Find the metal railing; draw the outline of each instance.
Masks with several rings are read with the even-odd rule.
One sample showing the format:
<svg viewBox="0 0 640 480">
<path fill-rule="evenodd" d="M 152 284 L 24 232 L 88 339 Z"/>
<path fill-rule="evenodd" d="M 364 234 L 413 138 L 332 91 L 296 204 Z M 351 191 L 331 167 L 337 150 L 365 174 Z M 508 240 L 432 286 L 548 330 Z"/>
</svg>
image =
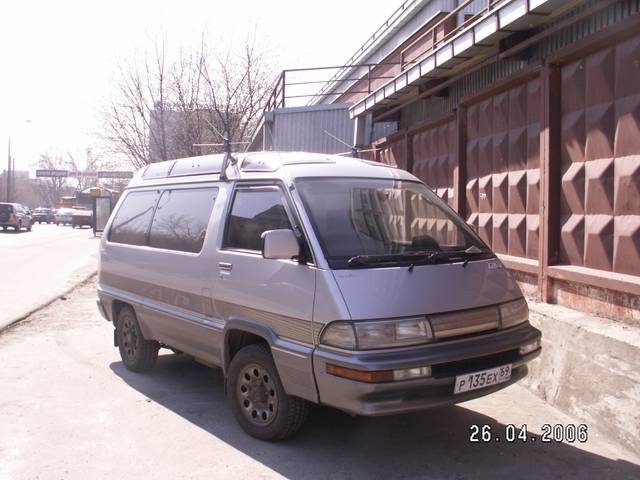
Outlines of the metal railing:
<svg viewBox="0 0 640 480">
<path fill-rule="evenodd" d="M 265 105 L 265 112 L 284 107 L 322 103 L 329 97 L 339 98 L 346 94 L 369 95 L 375 90 L 373 81 L 381 79 L 390 80 L 396 77 L 391 75 L 376 75 L 376 67 L 387 65 L 400 65 L 400 69 L 404 70 L 412 65 L 421 61 L 429 54 L 448 41 L 465 28 L 493 9 L 504 0 L 485 0 L 485 5 L 477 12 L 473 13 L 440 38 L 436 38 L 436 31 L 452 19 L 456 19 L 458 14 L 478 0 L 464 0 L 453 10 L 444 14 L 426 31 L 407 45 L 402 46 L 402 61 L 395 63 L 384 62 L 378 63 L 353 63 L 380 35 L 394 23 L 404 11 L 416 4 L 418 0 L 407 0 L 397 9 L 351 57 L 346 65 L 282 70 Z M 430 44 L 414 58 L 409 60 L 405 59 L 404 53 L 429 37 L 431 38 Z M 306 75 L 316 72 L 328 72 L 323 78 L 304 79 Z M 359 73 L 366 69 L 364 74 Z M 305 91 L 303 87 L 310 89 Z"/>
<path fill-rule="evenodd" d="M 320 102 L 327 97 L 332 96 L 338 98 L 345 94 L 370 94 L 373 90 L 373 81 L 378 80 L 387 80 L 395 77 L 388 75 L 377 75 L 371 70 L 378 65 L 401 65 L 397 63 L 380 63 L 378 64 L 356 64 L 283 70 L 277 79 L 271 93 L 266 102 L 264 112 L 271 111 L 277 108 L 306 105 Z M 361 77 L 350 77 L 333 80 L 333 73 L 344 68 L 367 68 L 367 73 Z M 336 84 L 336 88 L 330 92 L 326 92 L 320 87 L 330 82 Z M 365 81 L 358 89 L 351 89 L 351 82 L 360 82 Z M 340 90 L 340 85 L 347 85 L 344 89 Z"/>
<path fill-rule="evenodd" d="M 454 36 L 492 10 L 503 0 L 485 0 L 486 5 L 479 11 L 469 15 L 463 22 L 458 25 L 456 20 L 456 26 L 450 31 L 445 33 L 443 37 L 439 39 L 436 36 L 437 29 L 445 24 L 453 18 L 455 19 L 460 12 L 479 0 L 465 0 L 453 10 L 442 17 L 428 30 L 402 49 L 402 66 L 403 70 L 409 65 L 420 61 L 443 44 L 451 40 Z M 424 42 L 426 37 L 430 37 L 432 41 L 430 46 L 423 52 L 415 58 L 407 62 L 404 61 L 404 53 L 420 42 Z"/>
</svg>

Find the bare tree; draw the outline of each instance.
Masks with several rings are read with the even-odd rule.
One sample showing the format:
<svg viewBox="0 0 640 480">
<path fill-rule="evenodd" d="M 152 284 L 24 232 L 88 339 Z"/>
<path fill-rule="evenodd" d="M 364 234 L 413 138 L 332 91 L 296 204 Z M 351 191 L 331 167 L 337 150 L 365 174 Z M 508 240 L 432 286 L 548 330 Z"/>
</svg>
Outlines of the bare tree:
<svg viewBox="0 0 640 480">
<path fill-rule="evenodd" d="M 99 154 L 96 154 L 92 148 L 87 148 L 85 160 L 81 164 L 71 152 L 67 153 L 66 169 L 72 174 L 72 179 L 76 181 L 76 189 L 81 192 L 91 187 L 98 185 L 99 181 L 96 175 L 85 175 L 84 172 L 96 172 L 104 170 L 109 170 L 115 168 L 115 163 Z"/>
<path fill-rule="evenodd" d="M 241 52 L 237 53 L 229 49 L 223 55 L 213 50 L 209 58 L 203 53 L 199 71 L 205 83 L 203 91 L 205 103 L 208 107 L 204 111 L 208 114 L 207 123 L 215 125 L 232 141 L 247 141 L 258 121 L 268 95 L 272 73 L 266 61 L 265 54 L 257 49 L 255 39 L 248 38 L 245 43 Z"/>
<path fill-rule="evenodd" d="M 37 184 L 38 193 L 45 203 L 49 205 L 54 205 L 59 202 L 61 197 L 69 190 L 66 177 L 47 177 L 38 179 Z M 66 165 L 64 158 L 58 152 L 46 152 L 40 155 L 38 163 L 38 168 L 49 170 L 64 170 Z"/>
<path fill-rule="evenodd" d="M 140 168 L 149 163 L 151 143 L 162 145 L 166 145 L 166 132 L 163 112 L 167 95 L 166 78 L 167 74 L 165 65 L 166 49 L 164 44 L 154 46 L 154 62 L 149 62 L 149 55 L 145 55 L 143 61 L 130 61 L 120 64 L 118 72 L 119 76 L 116 87 L 116 95 L 104 112 L 105 130 L 104 136 L 111 144 L 115 153 L 124 154 L 135 168 Z M 155 128 L 151 127 L 158 110 L 159 114 Z M 163 147 L 162 152 L 167 153 Z"/>
<path fill-rule="evenodd" d="M 233 141 L 246 141 L 256 125 L 265 102 L 272 74 L 266 55 L 257 48 L 255 40 L 248 38 L 240 51 L 230 48 L 222 51 L 209 47 L 203 34 L 200 48 L 195 52 L 181 51 L 170 61 L 166 42 L 156 42 L 143 59 L 120 64 L 117 82 L 117 94 L 110 102 L 104 114 L 106 138 L 115 153 L 123 154 L 136 169 L 152 162 L 197 155 L 207 152 L 193 145 L 200 143 L 218 143 L 221 139 L 217 132 L 221 132 Z"/>
</svg>

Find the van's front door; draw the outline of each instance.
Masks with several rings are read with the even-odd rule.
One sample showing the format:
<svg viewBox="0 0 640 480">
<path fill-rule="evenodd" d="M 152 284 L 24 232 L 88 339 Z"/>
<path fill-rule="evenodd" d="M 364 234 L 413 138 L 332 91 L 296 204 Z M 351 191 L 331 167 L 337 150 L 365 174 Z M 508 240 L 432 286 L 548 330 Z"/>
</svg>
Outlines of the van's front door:
<svg viewBox="0 0 640 480">
<path fill-rule="evenodd" d="M 271 348 L 284 386 L 288 393 L 308 398 L 316 395 L 311 368 L 311 352 L 313 347 L 312 320 L 315 283 L 315 268 L 292 260 L 263 259 L 261 234 L 268 230 L 295 228 L 296 221 L 283 190 L 278 185 L 254 185 L 238 184 L 231 199 L 221 243 L 214 268 L 218 269 L 214 291 L 214 304 L 218 317 L 227 322 L 227 328 L 231 328 L 235 321 L 248 322 L 271 331 L 279 338 L 278 344 Z"/>
</svg>

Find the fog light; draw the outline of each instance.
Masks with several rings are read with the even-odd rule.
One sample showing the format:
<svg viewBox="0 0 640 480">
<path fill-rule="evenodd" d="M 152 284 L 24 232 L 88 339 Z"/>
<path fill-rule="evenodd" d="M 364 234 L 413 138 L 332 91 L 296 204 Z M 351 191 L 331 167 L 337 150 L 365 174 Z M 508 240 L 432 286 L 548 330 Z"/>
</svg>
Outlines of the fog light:
<svg viewBox="0 0 640 480">
<path fill-rule="evenodd" d="M 429 377 L 431 376 L 431 366 L 424 366 L 426 367 L 421 367 L 405 369 L 395 370 L 393 372 L 393 377 L 395 381 L 402 380 L 406 380 L 418 378 Z"/>
<path fill-rule="evenodd" d="M 528 344 L 521 347 L 520 346 L 519 352 L 521 356 L 527 355 L 528 354 L 541 348 L 541 341 L 542 340 L 538 339 L 533 342 Z"/>
</svg>

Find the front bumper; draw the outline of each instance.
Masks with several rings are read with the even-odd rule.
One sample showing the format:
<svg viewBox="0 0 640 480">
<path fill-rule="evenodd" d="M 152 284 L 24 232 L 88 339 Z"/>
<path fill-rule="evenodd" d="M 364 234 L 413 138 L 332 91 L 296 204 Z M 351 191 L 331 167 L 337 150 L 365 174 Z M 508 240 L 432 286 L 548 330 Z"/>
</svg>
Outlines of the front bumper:
<svg viewBox="0 0 640 480">
<path fill-rule="evenodd" d="M 523 356 L 519 355 L 518 348 L 541 338 L 541 332 L 527 323 L 507 330 L 429 345 L 417 348 L 398 350 L 380 350 L 373 352 L 344 353 L 319 347 L 315 350 L 313 356 L 314 370 L 321 403 L 355 414 L 371 416 L 405 413 L 453 403 L 459 403 L 489 394 L 515 383 L 528 374 L 526 363 L 540 355 L 540 349 Z M 433 372 L 431 377 L 409 380 L 378 383 L 361 382 L 340 377 L 327 373 L 326 368 L 327 363 L 354 369 L 369 371 L 403 369 L 431 365 Z M 455 395 L 453 391 L 456 375 L 493 368 L 508 363 L 512 365 L 511 379 L 507 382 Z"/>
</svg>

